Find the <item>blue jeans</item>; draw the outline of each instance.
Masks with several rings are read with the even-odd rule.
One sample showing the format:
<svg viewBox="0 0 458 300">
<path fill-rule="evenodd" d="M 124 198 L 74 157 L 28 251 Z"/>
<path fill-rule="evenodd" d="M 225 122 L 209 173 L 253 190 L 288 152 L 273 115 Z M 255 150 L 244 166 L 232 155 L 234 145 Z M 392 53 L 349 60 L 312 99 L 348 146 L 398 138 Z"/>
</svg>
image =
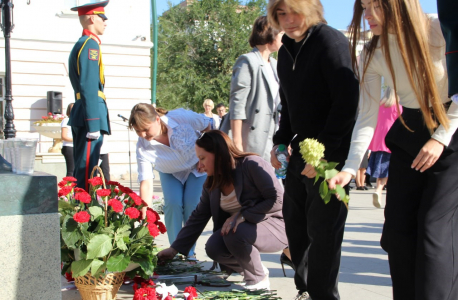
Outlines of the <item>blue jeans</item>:
<svg viewBox="0 0 458 300">
<path fill-rule="evenodd" d="M 191 173 L 185 183 L 183 184 L 171 174 L 159 172 L 164 198 L 164 207 L 165 223 L 167 230 L 170 245 L 174 242 L 179 232 L 188 219 L 191 214 L 194 210 L 199 202 L 202 191 L 203 185 L 207 177 L 206 175 L 198 177 Z M 195 244 L 191 249 L 188 255 L 189 256 L 195 255 Z"/>
</svg>

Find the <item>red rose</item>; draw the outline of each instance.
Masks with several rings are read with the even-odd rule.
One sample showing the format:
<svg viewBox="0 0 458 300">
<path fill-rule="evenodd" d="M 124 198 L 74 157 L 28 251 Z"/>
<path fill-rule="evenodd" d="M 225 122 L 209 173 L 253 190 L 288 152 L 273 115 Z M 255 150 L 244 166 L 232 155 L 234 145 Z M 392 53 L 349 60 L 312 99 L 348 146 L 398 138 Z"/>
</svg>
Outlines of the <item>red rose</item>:
<svg viewBox="0 0 458 300">
<path fill-rule="evenodd" d="M 111 190 L 109 189 L 100 189 L 96 191 L 97 195 L 101 197 L 105 197 L 110 195 L 111 194 Z"/>
<path fill-rule="evenodd" d="M 76 178 L 71 176 L 66 176 L 68 177 L 65 177 L 61 180 L 66 181 L 77 182 L 77 179 Z"/>
<path fill-rule="evenodd" d="M 67 182 L 65 181 L 61 181 L 58 183 L 58 187 L 61 188 L 65 186 L 66 186 Z"/>
<path fill-rule="evenodd" d="M 74 279 L 72 276 L 72 273 L 67 272 L 65 273 L 65 277 L 67 281 L 67 282 L 71 282 L 75 280 Z"/>
<path fill-rule="evenodd" d="M 153 209 L 153 213 L 154 213 L 156 217 L 156 222 L 155 220 L 156 224 L 160 219 L 160 218 L 159 214 L 155 211 Z"/>
<path fill-rule="evenodd" d="M 198 296 L 197 292 L 195 288 L 191 286 L 189 286 L 185 288 L 184 293 L 186 293 L 191 294 L 185 299 L 187 300 L 191 300 L 195 297 L 199 297 Z"/>
<path fill-rule="evenodd" d="M 119 189 L 125 194 L 129 194 L 134 192 L 130 189 L 130 188 L 122 186 L 119 186 Z"/>
<path fill-rule="evenodd" d="M 91 202 L 91 197 L 86 191 L 75 194 L 75 200 L 78 200 L 82 202 L 87 204 Z"/>
<path fill-rule="evenodd" d="M 105 183 L 108 185 L 113 185 L 118 186 L 121 184 L 119 182 L 113 181 L 109 181 Z"/>
<path fill-rule="evenodd" d="M 129 195 L 133 200 L 135 203 L 135 205 L 140 205 L 142 204 L 142 200 L 136 193 L 132 192 L 133 193 L 129 193 Z"/>
<path fill-rule="evenodd" d="M 78 184 L 74 182 L 71 183 L 67 186 L 74 187 Z"/>
<path fill-rule="evenodd" d="M 69 186 L 65 186 L 63 187 L 59 190 L 58 195 L 60 197 L 66 196 L 72 191 L 73 187 Z"/>
<path fill-rule="evenodd" d="M 148 224 L 147 226 L 150 234 L 151 236 L 156 237 L 160 234 L 160 232 L 156 224 Z"/>
<path fill-rule="evenodd" d="M 82 188 L 76 187 L 74 190 L 75 193 L 85 192 L 87 191 Z"/>
<path fill-rule="evenodd" d="M 165 300 L 173 300 L 173 298 L 170 294 L 165 298 L 163 299 Z"/>
<path fill-rule="evenodd" d="M 125 212 L 126 215 L 129 216 L 130 219 L 137 219 L 140 215 L 140 211 L 138 209 L 131 207 L 129 208 L 127 208 Z"/>
<path fill-rule="evenodd" d="M 90 214 L 85 211 L 80 211 L 82 212 L 75 213 L 73 217 L 74 220 L 79 223 L 85 223 L 89 221 L 90 219 Z"/>
<path fill-rule="evenodd" d="M 153 210 L 151 208 L 147 208 L 146 216 L 147 218 L 147 222 L 152 224 L 156 222 L 157 220 L 156 215 L 155 215 Z"/>
<path fill-rule="evenodd" d="M 154 288 L 150 288 L 146 287 L 147 288 L 140 288 L 136 290 L 134 295 L 133 300 L 157 300 L 156 294 L 156 290 Z"/>
<path fill-rule="evenodd" d="M 118 194 L 119 193 L 119 189 L 117 188 L 115 188 L 114 191 L 114 193 Z"/>
<path fill-rule="evenodd" d="M 107 204 L 112 207 L 113 211 L 118 212 L 122 212 L 123 208 L 123 205 L 119 200 L 115 199 L 110 199 Z"/>
<path fill-rule="evenodd" d="M 54 115 L 50 112 L 48 112 L 48 115 L 50 116 Z"/>
<path fill-rule="evenodd" d="M 102 179 L 99 177 L 95 177 L 91 179 L 88 179 L 88 183 L 92 185 L 93 186 L 102 185 L 103 183 Z"/>
<path fill-rule="evenodd" d="M 159 221 L 155 224 L 157 224 L 159 231 L 163 234 L 167 232 L 166 226 L 161 222 Z"/>
</svg>

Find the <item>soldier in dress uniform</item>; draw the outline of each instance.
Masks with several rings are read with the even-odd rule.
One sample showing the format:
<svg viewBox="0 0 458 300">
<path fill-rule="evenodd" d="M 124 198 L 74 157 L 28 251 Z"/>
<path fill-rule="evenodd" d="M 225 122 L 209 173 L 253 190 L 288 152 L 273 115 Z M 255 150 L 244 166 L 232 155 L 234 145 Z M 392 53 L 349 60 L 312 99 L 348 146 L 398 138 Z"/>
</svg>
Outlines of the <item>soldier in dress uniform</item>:
<svg viewBox="0 0 458 300">
<path fill-rule="evenodd" d="M 77 186 L 88 190 L 88 179 L 93 168 L 98 162 L 104 134 L 110 134 L 110 128 L 108 112 L 104 92 L 104 85 L 105 81 L 99 35 L 104 33 L 107 18 L 104 9 L 110 0 L 101 2 L 88 4 L 72 8 L 71 11 L 77 11 L 83 28 L 82 36 L 72 49 L 69 59 L 69 76 L 75 95 L 75 104 L 72 110 L 68 125 L 71 125 L 74 144 L 74 160 L 75 164 L 74 175 L 77 179 Z"/>
<path fill-rule="evenodd" d="M 449 83 L 449 97 L 451 97 L 454 102 L 458 103 L 458 21 L 457 17 L 458 13 L 458 0 L 438 0 L 438 14 L 442 30 L 446 43 L 446 56 L 447 68 Z"/>
</svg>

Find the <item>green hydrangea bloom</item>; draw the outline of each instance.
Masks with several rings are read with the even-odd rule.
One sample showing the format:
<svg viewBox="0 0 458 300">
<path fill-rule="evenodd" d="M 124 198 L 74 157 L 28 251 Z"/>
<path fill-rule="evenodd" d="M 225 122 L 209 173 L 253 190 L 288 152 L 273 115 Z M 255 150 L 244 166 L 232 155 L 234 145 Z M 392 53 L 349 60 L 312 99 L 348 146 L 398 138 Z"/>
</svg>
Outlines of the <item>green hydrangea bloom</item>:
<svg viewBox="0 0 458 300">
<path fill-rule="evenodd" d="M 305 162 L 315 167 L 319 167 L 320 161 L 324 156 L 324 154 L 325 148 L 323 144 L 319 142 L 315 139 L 308 138 L 299 143 L 300 147 L 300 152 Z"/>
</svg>

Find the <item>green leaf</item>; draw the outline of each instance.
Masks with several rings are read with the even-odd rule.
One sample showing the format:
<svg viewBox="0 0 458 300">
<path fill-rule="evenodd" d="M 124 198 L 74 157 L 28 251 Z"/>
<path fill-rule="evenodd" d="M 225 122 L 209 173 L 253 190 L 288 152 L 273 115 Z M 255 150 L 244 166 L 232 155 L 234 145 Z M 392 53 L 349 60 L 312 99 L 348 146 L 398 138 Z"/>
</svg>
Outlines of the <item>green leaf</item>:
<svg viewBox="0 0 458 300">
<path fill-rule="evenodd" d="M 336 191 L 339 196 L 341 200 L 344 200 L 346 196 L 346 192 L 344 188 L 340 185 L 338 185 L 340 184 L 336 185 Z"/>
<path fill-rule="evenodd" d="M 100 231 L 101 235 L 102 234 L 114 235 L 114 230 L 112 226 L 107 227 L 103 228 Z"/>
<path fill-rule="evenodd" d="M 116 244 L 117 248 L 118 248 L 123 251 L 126 251 L 128 249 L 127 246 L 124 241 L 124 237 L 120 236 L 120 237 L 116 239 Z"/>
<path fill-rule="evenodd" d="M 98 275 L 102 272 L 103 272 L 106 267 L 105 261 L 104 263 L 103 261 L 96 259 L 94 259 L 91 265 L 91 275 L 95 277 L 99 277 L 96 275 Z"/>
<path fill-rule="evenodd" d="M 88 250 L 87 255 L 88 259 L 94 259 L 92 258 L 102 257 L 108 254 L 112 249 L 112 237 L 111 239 L 108 235 L 102 234 L 101 234 L 94 236 L 89 242 L 87 249 Z"/>
<path fill-rule="evenodd" d="M 74 261 L 71 266 L 71 269 L 73 273 L 73 277 L 75 278 L 80 276 L 84 276 L 89 270 L 91 266 L 91 264 L 93 260 L 91 259 L 87 260 L 84 260 Z"/>
<path fill-rule="evenodd" d="M 140 230 L 137 234 L 136 239 L 139 239 L 143 237 L 148 234 L 149 234 L 149 231 L 147 227 L 146 226 L 142 226 L 142 228 Z"/>
<path fill-rule="evenodd" d="M 130 231 L 131 226 L 129 225 L 125 225 L 117 229 L 116 234 L 117 236 L 126 237 L 124 236 L 129 236 L 131 232 Z"/>
<path fill-rule="evenodd" d="M 78 227 L 78 223 L 74 220 L 72 216 L 68 215 L 67 215 L 64 220 L 62 226 L 61 232 L 62 236 L 62 238 L 69 249 L 75 249 L 75 245 L 81 238 L 82 237 L 79 231 Z"/>
<path fill-rule="evenodd" d="M 153 261 L 149 259 L 143 259 L 139 261 L 138 262 L 138 263 L 141 267 L 144 272 L 148 275 L 153 275 L 155 267 Z"/>
<path fill-rule="evenodd" d="M 326 170 L 325 173 L 325 180 L 331 179 L 333 177 L 338 174 L 338 171 L 336 169 L 332 169 L 330 170 Z"/>
<path fill-rule="evenodd" d="M 331 170 L 336 168 L 336 166 L 340 163 L 334 162 L 328 162 L 326 168 L 327 170 Z"/>
<path fill-rule="evenodd" d="M 327 196 L 328 192 L 328 185 L 326 181 L 324 180 L 323 180 L 320 185 L 319 189 L 319 193 L 323 200 Z"/>
<path fill-rule="evenodd" d="M 73 205 L 69 202 L 63 200 L 59 200 L 58 203 L 58 208 L 64 210 L 64 209 L 68 209 L 72 210 L 74 207 L 74 205 Z"/>
<path fill-rule="evenodd" d="M 331 198 L 332 194 L 331 192 L 328 192 L 324 198 L 323 199 L 325 204 L 328 204 Z"/>
<path fill-rule="evenodd" d="M 89 207 L 90 214 L 93 216 L 93 220 L 94 220 L 98 217 L 102 215 L 103 215 L 103 211 L 101 207 L 96 206 L 93 206 Z"/>
<path fill-rule="evenodd" d="M 107 261 L 107 270 L 111 272 L 121 272 L 125 270 L 129 264 L 130 262 L 130 258 L 131 257 L 127 256 L 125 258 L 123 254 L 120 254 L 120 255 L 112 257 Z"/>
<path fill-rule="evenodd" d="M 347 205 L 349 203 L 350 199 L 349 195 L 345 195 L 345 196 L 342 201 L 346 203 Z"/>
<path fill-rule="evenodd" d="M 314 184 L 317 184 L 315 183 L 319 180 L 320 176 L 317 172 L 317 174 L 315 178 Z"/>
</svg>

